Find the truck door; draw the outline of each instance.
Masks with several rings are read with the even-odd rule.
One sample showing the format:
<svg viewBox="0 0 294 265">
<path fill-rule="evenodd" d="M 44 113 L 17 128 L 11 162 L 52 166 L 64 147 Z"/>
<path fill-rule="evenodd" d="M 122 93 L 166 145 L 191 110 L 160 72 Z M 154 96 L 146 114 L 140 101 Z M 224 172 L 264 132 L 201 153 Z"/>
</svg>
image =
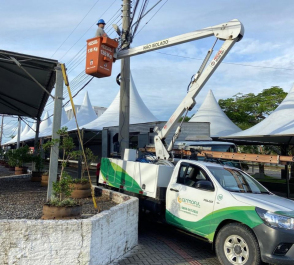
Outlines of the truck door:
<svg viewBox="0 0 294 265">
<path fill-rule="evenodd" d="M 216 193 L 216 189 L 213 185 L 206 171 L 201 167 L 192 163 L 181 162 L 178 172 L 173 174 L 172 178 L 167 190 L 166 203 L 166 218 L 167 222 L 174 225 L 189 231 L 205 237 L 212 233 L 210 223 L 209 216 L 213 211 Z M 201 183 L 207 183 L 207 181 L 211 182 L 212 187 L 210 188 L 199 187 Z"/>
</svg>

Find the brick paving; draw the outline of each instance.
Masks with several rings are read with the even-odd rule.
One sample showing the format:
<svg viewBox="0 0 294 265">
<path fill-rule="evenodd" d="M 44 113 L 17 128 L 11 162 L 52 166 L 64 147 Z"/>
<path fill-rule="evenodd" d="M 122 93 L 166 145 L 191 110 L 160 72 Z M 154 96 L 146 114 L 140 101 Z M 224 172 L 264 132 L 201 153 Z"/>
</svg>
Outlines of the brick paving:
<svg viewBox="0 0 294 265">
<path fill-rule="evenodd" d="M 115 265 L 187 265 L 218 265 L 220 264 L 210 244 L 198 239 L 191 235 L 178 230 L 174 227 L 149 221 L 145 221 L 139 225 L 139 244 L 122 258 L 114 262 Z"/>
</svg>

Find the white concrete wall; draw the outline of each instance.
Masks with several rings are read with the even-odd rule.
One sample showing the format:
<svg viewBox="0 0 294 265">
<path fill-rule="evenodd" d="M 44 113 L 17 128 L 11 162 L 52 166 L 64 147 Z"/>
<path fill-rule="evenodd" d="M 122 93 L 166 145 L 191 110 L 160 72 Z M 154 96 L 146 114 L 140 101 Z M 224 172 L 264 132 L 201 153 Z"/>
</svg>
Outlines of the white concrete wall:
<svg viewBox="0 0 294 265">
<path fill-rule="evenodd" d="M 118 258 L 137 245 L 138 239 L 138 199 L 127 196 L 113 191 L 103 190 L 102 192 L 109 195 L 116 202 L 120 204 L 89 219 L 69 220 L 0 220 L 0 264 L 26 265 L 60 265 L 91 264 L 95 265 L 110 264 L 113 260 Z"/>
</svg>

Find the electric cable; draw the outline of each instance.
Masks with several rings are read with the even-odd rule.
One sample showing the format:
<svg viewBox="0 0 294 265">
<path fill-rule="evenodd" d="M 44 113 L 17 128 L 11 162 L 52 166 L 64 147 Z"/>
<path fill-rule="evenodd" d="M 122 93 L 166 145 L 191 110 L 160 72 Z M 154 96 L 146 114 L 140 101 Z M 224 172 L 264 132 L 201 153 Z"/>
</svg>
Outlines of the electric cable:
<svg viewBox="0 0 294 265">
<path fill-rule="evenodd" d="M 283 70 L 287 70 L 294 71 L 294 69 L 292 68 L 281 68 L 277 67 L 263 66 L 257 66 L 245 64 L 236 63 L 228 62 L 222 62 L 222 64 L 227 64 L 243 66 L 250 67 L 261 68 L 265 68 L 265 69 L 269 68 L 270 69 Z M 176 55 L 177 54 L 172 54 L 160 52 L 154 51 L 157 53 L 158 53 L 166 55 L 178 57 L 190 59 L 197 60 L 203 60 L 203 59 L 191 57 Z"/>
<path fill-rule="evenodd" d="M 92 10 L 94 7 L 100 0 L 97 0 L 94 4 L 82 19 L 78 24 L 71 32 L 67 37 L 61 44 L 53 54 L 51 57 L 52 58 L 56 53 L 69 38 L 77 28 L 82 22 L 86 17 Z"/>
<path fill-rule="evenodd" d="M 59 58 L 59 61 L 63 59 L 68 52 L 84 37 L 93 26 L 94 25 L 97 23 L 95 22 L 94 24 L 90 26 L 86 32 L 73 44 L 61 58 Z M 110 6 L 103 12 L 105 13 L 101 13 L 103 14 L 99 16 L 102 17 L 112 6 L 116 1 L 117 0 L 114 0 Z"/>
</svg>

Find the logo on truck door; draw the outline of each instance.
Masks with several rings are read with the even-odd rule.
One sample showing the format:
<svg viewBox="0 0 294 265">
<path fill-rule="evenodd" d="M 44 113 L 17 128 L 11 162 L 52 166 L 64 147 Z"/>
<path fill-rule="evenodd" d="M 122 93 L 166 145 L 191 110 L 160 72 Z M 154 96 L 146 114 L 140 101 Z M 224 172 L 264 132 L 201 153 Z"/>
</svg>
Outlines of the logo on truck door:
<svg viewBox="0 0 294 265">
<path fill-rule="evenodd" d="M 177 199 L 178 203 L 180 203 L 181 205 L 181 203 L 185 204 L 189 206 L 192 206 L 200 208 L 200 203 L 198 201 L 190 200 L 192 199 L 180 198 L 178 195 Z"/>
</svg>

